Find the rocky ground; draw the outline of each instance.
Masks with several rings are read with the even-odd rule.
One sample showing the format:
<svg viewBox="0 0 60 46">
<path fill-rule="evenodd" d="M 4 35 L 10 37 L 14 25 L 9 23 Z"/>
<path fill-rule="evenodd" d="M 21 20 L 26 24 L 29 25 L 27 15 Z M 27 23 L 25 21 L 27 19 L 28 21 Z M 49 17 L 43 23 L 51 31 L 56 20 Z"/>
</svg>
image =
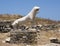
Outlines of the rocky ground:
<svg viewBox="0 0 60 46">
<path fill-rule="evenodd" d="M 34 25 L 34 26 L 31 26 L 28 24 L 28 25 L 21 25 L 19 27 L 18 26 L 16 30 L 13 29 L 13 28 L 11 28 L 11 23 L 13 22 L 9 20 L 9 21 L 4 20 L 4 21 L 0 21 L 0 46 L 60 46 L 60 23 L 58 23 L 54 21 L 52 22 L 52 21 L 46 21 L 46 20 L 41 21 L 43 20 L 39 21 L 39 18 L 38 21 L 39 23 Z M 19 40 L 17 40 L 18 41 L 22 39 L 22 41 L 24 41 L 24 39 L 26 39 L 26 42 L 30 42 L 29 39 L 31 37 L 31 39 L 33 39 L 32 42 L 35 40 L 34 38 L 36 37 L 36 43 L 33 44 L 27 44 L 27 43 L 24 43 L 20 41 L 19 43 L 15 41 L 16 43 L 14 43 L 13 39 L 15 39 L 16 40 L 17 39 L 17 35 Z M 10 42 L 10 43 L 5 42 L 6 39 L 10 37 L 12 37 L 13 39 L 11 39 L 13 42 Z M 35 34 L 37 36 L 33 37 L 34 35 L 33 35 L 34 33 L 30 33 L 30 32 L 35 32 L 36 34 Z M 20 38 L 21 36 L 23 36 L 23 38 Z M 16 37 L 13 37 L 13 36 L 16 36 Z M 13 32 L 13 34 L 11 32 Z M 15 31 L 16 33 L 14 33 Z M 13 36 L 11 36 L 12 34 Z M 36 22 L 37 22 L 37 19 Z M 3 18 L 3 16 L 2 17 Z M 15 34 L 17 34 L 15 35 Z M 26 37 L 26 36 L 28 36 Z M 11 19 L 11 18 L 10 19 Z M 29 26 L 28 25 L 29 25 Z M 16 31 L 17 31 L 17 32 Z M 20 32 L 21 31 L 21 32 Z M 27 31 L 27 32 L 26 32 Z M 18 33 L 17 32 L 18 32 Z M 21 34 L 22 33 L 22 34 Z M 32 34 L 32 35 L 31 34 Z M 18 35 L 19 35 L 19 36 Z M 33 38 L 32 38 L 33 37 Z"/>
<path fill-rule="evenodd" d="M 45 25 L 41 25 L 41 24 L 40 25 L 36 25 L 32 27 L 27 27 L 27 26 L 21 26 L 22 28 L 19 29 L 18 27 L 17 31 L 19 31 L 22 30 L 23 32 L 26 30 L 28 31 L 32 31 L 33 32 L 33 31 L 36 31 L 37 32 L 37 37 L 39 37 L 37 38 L 37 44 L 32 44 L 31 46 L 37 46 L 38 45 L 38 46 L 60 46 L 59 44 L 60 44 L 60 24 L 57 25 L 57 24 L 45 24 Z M 30 46 L 30 45 L 24 43 L 16 44 L 15 43 L 6 43 L 4 42 L 6 38 L 10 37 L 11 34 L 11 31 L 8 30 L 8 31 L 6 31 L 5 33 L 4 32 L 1 33 L 1 31 L 0 31 L 0 46 Z M 53 43 L 50 40 L 52 39 L 58 39 L 56 43 L 55 42 Z M 9 28 L 8 26 L 6 30 Z M 15 32 L 12 28 L 13 32 Z M 21 34 L 20 34 L 22 36 Z M 3 27 L 4 27 L 4 26 Z M 4 28 L 5 29 L 5 28 Z M 17 35 L 18 36 L 18 35 Z M 16 38 L 17 39 L 17 38 Z"/>
</svg>

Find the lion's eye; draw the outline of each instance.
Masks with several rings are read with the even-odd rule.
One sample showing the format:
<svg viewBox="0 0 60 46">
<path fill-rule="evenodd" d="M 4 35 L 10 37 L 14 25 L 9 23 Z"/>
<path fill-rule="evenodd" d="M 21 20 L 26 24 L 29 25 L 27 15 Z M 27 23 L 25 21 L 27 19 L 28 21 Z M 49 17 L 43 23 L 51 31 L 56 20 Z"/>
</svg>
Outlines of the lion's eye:
<svg viewBox="0 0 60 46">
<path fill-rule="evenodd" d="M 39 9 L 36 9 L 37 12 Z"/>
</svg>

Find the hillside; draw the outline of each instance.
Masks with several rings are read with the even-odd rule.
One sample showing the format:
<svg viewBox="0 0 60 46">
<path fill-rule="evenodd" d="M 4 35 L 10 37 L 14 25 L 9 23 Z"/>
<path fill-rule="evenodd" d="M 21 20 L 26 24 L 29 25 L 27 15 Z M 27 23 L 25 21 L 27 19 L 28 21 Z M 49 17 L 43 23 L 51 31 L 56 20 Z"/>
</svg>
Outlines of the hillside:
<svg viewBox="0 0 60 46">
<path fill-rule="evenodd" d="M 10 20 L 17 19 L 23 16 L 19 15 L 16 15 L 4 14 L 0 14 L 0 20 Z"/>
<path fill-rule="evenodd" d="M 9 14 L 0 14 L 0 20 L 12 20 L 12 21 L 19 18 L 24 17 L 22 15 L 14 14 L 13 15 Z M 48 24 L 58 23 L 57 22 L 52 20 L 41 18 L 36 17 L 35 20 L 36 23 L 38 24 L 42 23 L 41 24 L 45 23 Z"/>
<path fill-rule="evenodd" d="M 42 46 L 42 45 L 44 46 L 45 44 L 46 46 L 60 46 L 60 21 L 53 21 L 54 20 L 44 19 L 44 18 L 39 18 L 37 17 L 35 18 L 35 22 L 34 22 L 36 25 L 39 25 L 35 27 L 30 27 L 28 25 L 31 25 L 30 21 L 27 22 L 25 23 L 26 24 L 25 28 L 27 28 L 27 29 L 24 29 L 24 32 L 26 30 L 28 31 L 30 30 L 31 32 L 35 30 L 35 31 L 39 31 L 39 32 L 37 32 L 37 36 L 39 37 L 37 38 L 37 42 L 39 46 Z M 3 24 L 3 32 L 5 28 L 5 30 L 6 30 L 11 27 L 4 27 L 10 24 L 7 24 L 3 21 L 6 20 L 6 22 L 10 20 L 10 21 L 13 21 L 19 18 L 24 17 L 22 15 L 17 15 L 15 14 L 15 15 L 10 15 L 10 14 L 0 14 L 0 21 L 2 21 L 2 23 L 0 25 Z M 1 42 L 5 40 L 6 38 L 8 38 L 10 34 L 10 32 L 7 32 L 7 33 L 2 33 L 0 32 L 0 45 L 3 46 L 5 45 L 5 46 L 25 46 L 25 44 L 10 44 L 10 43 L 4 43 L 4 42 Z M 57 38 L 59 40 L 57 43 L 59 43 L 56 45 L 55 44 L 51 44 L 51 42 L 50 42 L 50 38 Z M 19 33 L 20 34 L 20 36 L 23 36 L 21 35 L 22 34 L 21 32 Z M 17 32 L 21 30 L 16 30 Z M 19 29 L 22 29 L 22 28 L 19 28 Z M 29 46 L 29 45 L 26 45 L 26 46 Z M 34 46 L 37 46 L 37 45 L 34 45 Z M 27 26 L 28 26 L 28 29 Z M 0 30 L 0 31 L 2 31 Z M 32 34 L 33 35 L 33 33 Z M 3 23 L 4 23 L 4 24 Z M 14 32 L 14 31 L 13 31 Z M 21 34 L 20 34 L 21 33 Z M 23 33 L 24 34 L 24 33 Z M 28 33 L 29 34 L 29 33 Z M 27 34 L 26 35 L 27 35 Z M 30 34 L 31 35 L 31 34 Z M 18 36 L 18 35 L 17 35 Z M 17 39 L 17 38 L 16 38 Z M 33 45 L 32 45 L 33 46 Z"/>
</svg>

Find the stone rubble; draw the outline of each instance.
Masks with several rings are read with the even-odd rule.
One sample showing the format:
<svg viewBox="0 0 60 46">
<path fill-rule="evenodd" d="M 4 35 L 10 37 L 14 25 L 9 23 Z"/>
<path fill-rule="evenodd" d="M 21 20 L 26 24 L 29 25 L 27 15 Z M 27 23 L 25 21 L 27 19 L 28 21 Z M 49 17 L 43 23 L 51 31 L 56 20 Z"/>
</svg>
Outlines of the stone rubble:
<svg viewBox="0 0 60 46">
<path fill-rule="evenodd" d="M 30 26 L 26 26 L 22 25 L 18 27 L 18 29 L 25 30 L 31 29 L 34 30 L 32 29 L 39 30 L 47 30 L 45 31 L 49 30 L 53 30 L 60 27 L 60 24 L 46 24 L 42 25 L 44 24 L 38 24 L 40 25 L 35 25 L 31 27 Z M 12 21 L 0 21 L 0 32 L 3 31 L 1 32 L 8 31 L 12 31 L 10 30 L 14 28 L 10 27 L 13 25 L 11 25 Z"/>
</svg>

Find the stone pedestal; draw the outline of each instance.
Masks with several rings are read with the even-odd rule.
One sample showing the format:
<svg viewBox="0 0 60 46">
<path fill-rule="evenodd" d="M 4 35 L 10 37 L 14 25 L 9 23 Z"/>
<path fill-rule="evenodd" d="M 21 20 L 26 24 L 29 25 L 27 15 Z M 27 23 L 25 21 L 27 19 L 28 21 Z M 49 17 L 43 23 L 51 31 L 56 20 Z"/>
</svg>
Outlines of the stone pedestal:
<svg viewBox="0 0 60 46">
<path fill-rule="evenodd" d="M 15 30 L 17 31 L 12 31 L 10 32 L 10 36 L 11 38 L 10 43 L 20 43 L 33 44 L 37 44 L 37 31 L 28 31 L 30 30 L 26 31 L 28 30 L 23 31 L 19 30 Z"/>
</svg>

